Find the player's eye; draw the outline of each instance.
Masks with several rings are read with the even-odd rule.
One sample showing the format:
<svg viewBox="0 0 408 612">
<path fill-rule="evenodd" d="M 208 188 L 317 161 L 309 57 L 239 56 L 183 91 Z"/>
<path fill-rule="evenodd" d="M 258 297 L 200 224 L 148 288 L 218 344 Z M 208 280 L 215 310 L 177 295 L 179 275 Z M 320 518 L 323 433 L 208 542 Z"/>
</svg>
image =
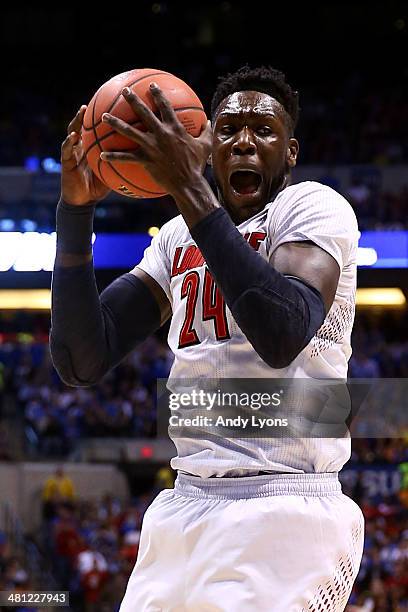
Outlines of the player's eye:
<svg viewBox="0 0 408 612">
<path fill-rule="evenodd" d="M 234 125 L 226 124 L 222 126 L 221 126 L 220 130 L 219 130 L 222 135 L 232 135 L 235 131 Z"/>
<path fill-rule="evenodd" d="M 267 136 L 272 134 L 273 132 L 273 130 L 268 126 L 260 126 L 260 127 L 256 129 L 256 133 L 261 136 Z"/>
</svg>

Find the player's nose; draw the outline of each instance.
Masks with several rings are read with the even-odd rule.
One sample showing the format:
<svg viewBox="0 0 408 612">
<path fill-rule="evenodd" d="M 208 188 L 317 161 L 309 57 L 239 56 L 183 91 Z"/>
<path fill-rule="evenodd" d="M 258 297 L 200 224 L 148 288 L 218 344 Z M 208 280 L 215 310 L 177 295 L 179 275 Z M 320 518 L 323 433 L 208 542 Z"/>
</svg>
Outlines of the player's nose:
<svg viewBox="0 0 408 612">
<path fill-rule="evenodd" d="M 237 137 L 232 147 L 232 153 L 236 155 L 252 155 L 256 153 L 256 145 L 252 133 L 252 131 L 245 127 L 238 132 Z"/>
</svg>

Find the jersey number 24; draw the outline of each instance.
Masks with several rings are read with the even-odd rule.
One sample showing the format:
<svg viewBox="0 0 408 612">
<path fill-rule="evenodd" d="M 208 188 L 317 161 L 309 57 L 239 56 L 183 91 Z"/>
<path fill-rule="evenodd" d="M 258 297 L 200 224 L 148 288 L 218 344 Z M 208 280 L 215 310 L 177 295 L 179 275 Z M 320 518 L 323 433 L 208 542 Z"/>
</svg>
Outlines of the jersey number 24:
<svg viewBox="0 0 408 612">
<path fill-rule="evenodd" d="M 204 283 L 202 295 L 202 315 L 203 321 L 214 320 L 214 329 L 217 340 L 225 340 L 230 338 L 226 313 L 226 305 L 224 300 L 207 268 L 205 270 Z M 198 271 L 190 271 L 183 279 L 181 290 L 181 298 L 187 300 L 186 305 L 186 311 L 184 320 L 179 337 L 179 348 L 184 348 L 199 344 L 201 341 L 194 327 L 194 320 L 199 292 L 200 278 Z"/>
</svg>

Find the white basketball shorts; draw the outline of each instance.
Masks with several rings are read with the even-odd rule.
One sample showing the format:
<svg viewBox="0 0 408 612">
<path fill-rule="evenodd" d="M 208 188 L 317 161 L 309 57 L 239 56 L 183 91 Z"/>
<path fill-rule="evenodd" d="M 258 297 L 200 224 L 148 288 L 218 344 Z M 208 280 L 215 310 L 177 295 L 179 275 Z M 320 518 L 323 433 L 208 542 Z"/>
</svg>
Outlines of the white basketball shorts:
<svg viewBox="0 0 408 612">
<path fill-rule="evenodd" d="M 363 516 L 358 506 L 342 493 L 337 473 L 323 474 L 278 474 L 236 478 L 201 478 L 179 474 L 174 489 L 163 490 L 148 509 L 144 517 L 138 558 L 130 580 L 119 612 L 339 612 L 344 610 L 360 565 L 363 546 Z"/>
</svg>

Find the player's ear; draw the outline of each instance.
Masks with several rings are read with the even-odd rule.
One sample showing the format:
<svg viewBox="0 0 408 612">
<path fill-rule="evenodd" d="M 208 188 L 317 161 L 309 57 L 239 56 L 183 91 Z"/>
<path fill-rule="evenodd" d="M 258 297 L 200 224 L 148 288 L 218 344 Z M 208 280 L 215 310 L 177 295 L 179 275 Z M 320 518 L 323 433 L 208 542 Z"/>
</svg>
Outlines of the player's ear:
<svg viewBox="0 0 408 612">
<path fill-rule="evenodd" d="M 292 168 L 296 166 L 297 158 L 299 150 L 299 145 L 298 141 L 294 138 L 290 138 L 288 143 L 286 159 L 289 168 Z"/>
<path fill-rule="evenodd" d="M 212 166 L 212 154 L 210 154 L 207 160 L 207 164 L 210 166 Z"/>
</svg>

